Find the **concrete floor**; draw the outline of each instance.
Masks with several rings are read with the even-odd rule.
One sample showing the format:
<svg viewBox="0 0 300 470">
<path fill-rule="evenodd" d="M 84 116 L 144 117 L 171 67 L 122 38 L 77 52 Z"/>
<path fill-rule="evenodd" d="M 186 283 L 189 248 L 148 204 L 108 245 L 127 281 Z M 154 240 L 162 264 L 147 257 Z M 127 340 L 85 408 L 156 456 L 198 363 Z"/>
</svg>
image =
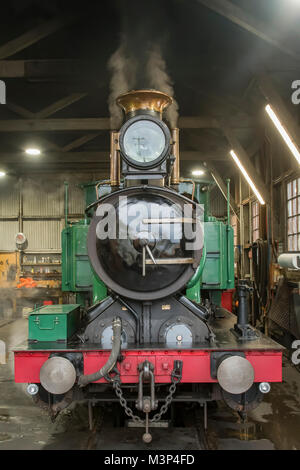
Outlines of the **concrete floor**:
<svg viewBox="0 0 300 470">
<path fill-rule="evenodd" d="M 6 342 L 8 354 L 6 365 L 0 365 L 0 450 L 9 449 L 86 449 L 88 445 L 89 434 L 87 428 L 87 408 L 83 405 L 78 405 L 61 413 L 55 423 L 51 423 L 47 414 L 32 403 L 32 399 L 25 393 L 25 386 L 21 384 L 15 384 L 13 378 L 13 359 L 12 348 L 25 340 L 27 335 L 27 320 L 19 319 L 15 321 L 0 327 L 0 339 Z M 294 449 L 300 450 L 300 373 L 285 359 L 283 371 L 284 380 L 282 384 L 273 384 L 271 392 L 257 409 L 250 413 L 247 423 L 241 423 L 237 414 L 221 404 L 209 407 L 209 417 L 207 438 L 211 447 L 217 449 Z M 194 444 L 193 431 L 186 429 L 182 434 L 182 443 L 179 429 L 162 430 L 155 430 L 151 449 L 173 449 L 172 445 L 176 442 L 176 449 L 193 449 Z M 98 438 L 98 448 L 109 449 L 141 449 L 146 448 L 135 435 L 129 437 L 120 431 L 118 440 L 114 439 L 118 430 L 107 427 L 107 431 L 104 423 Z"/>
</svg>

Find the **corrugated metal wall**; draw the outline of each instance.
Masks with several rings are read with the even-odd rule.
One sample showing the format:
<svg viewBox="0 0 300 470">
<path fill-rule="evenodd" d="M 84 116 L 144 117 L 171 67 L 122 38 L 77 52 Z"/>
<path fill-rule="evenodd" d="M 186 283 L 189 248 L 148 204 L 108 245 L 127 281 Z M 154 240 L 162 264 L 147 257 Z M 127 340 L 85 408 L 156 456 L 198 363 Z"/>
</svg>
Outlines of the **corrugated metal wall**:
<svg viewBox="0 0 300 470">
<path fill-rule="evenodd" d="M 85 209 L 85 206 L 84 193 L 82 189 L 77 186 L 79 185 L 72 183 L 74 184 L 70 184 L 69 191 L 69 199 L 68 210 L 70 215 L 75 214 L 83 214 Z"/>
<path fill-rule="evenodd" d="M 94 180 L 93 175 L 86 174 L 81 176 L 71 175 L 39 175 L 35 177 L 23 177 L 21 186 L 17 178 L 7 177 L 0 181 L 0 251 L 11 251 L 15 249 L 15 236 L 19 229 L 19 196 L 20 186 L 22 189 L 22 202 L 23 212 L 22 216 L 23 224 L 23 231 L 28 240 L 28 246 L 26 251 L 60 251 L 61 247 L 61 231 L 64 226 L 64 181 L 68 181 L 69 185 L 69 206 L 68 208 L 69 218 L 75 217 L 83 217 L 85 205 L 83 190 L 78 185 L 83 182 L 89 182 Z"/>
<path fill-rule="evenodd" d="M 8 176 L 1 179 L 0 182 L 0 217 L 17 217 L 19 210 L 19 188 L 18 179 L 13 177 Z"/>
<path fill-rule="evenodd" d="M 61 231 L 64 225 L 64 221 L 60 220 L 24 220 L 23 227 L 23 231 L 26 236 L 28 240 L 28 251 L 52 250 L 59 251 L 61 248 Z"/>
<path fill-rule="evenodd" d="M 29 216 L 61 216 L 63 213 L 63 185 L 55 180 L 44 179 L 40 180 L 28 178 L 23 181 L 22 189 L 23 199 L 23 213 L 24 217 Z"/>
<path fill-rule="evenodd" d="M 216 217 L 221 217 L 226 216 L 227 212 L 227 204 L 225 199 L 223 195 L 217 186 L 211 190 L 211 197 L 210 204 L 211 214 Z"/>
<path fill-rule="evenodd" d="M 29 241 L 27 251 L 45 251 L 50 250 L 59 251 L 61 247 L 61 231 L 64 226 L 64 180 L 69 182 L 69 216 L 83 217 L 85 205 L 83 190 L 79 187 L 79 183 L 94 181 L 93 175 L 86 174 L 81 176 L 71 175 L 52 175 L 22 178 L 23 218 L 23 231 Z M 15 236 L 19 229 L 19 194 L 20 184 L 16 178 L 8 177 L 0 181 L 0 251 L 10 251 L 15 249 Z M 226 216 L 226 203 L 225 199 L 217 187 L 211 191 L 211 214 L 217 217 Z"/>
<path fill-rule="evenodd" d="M 6 221 L 0 221 L 0 251 L 4 250 L 7 251 L 11 251 L 15 250 L 15 236 L 18 232 L 18 223 L 17 219 L 16 221 L 4 220 Z"/>
</svg>

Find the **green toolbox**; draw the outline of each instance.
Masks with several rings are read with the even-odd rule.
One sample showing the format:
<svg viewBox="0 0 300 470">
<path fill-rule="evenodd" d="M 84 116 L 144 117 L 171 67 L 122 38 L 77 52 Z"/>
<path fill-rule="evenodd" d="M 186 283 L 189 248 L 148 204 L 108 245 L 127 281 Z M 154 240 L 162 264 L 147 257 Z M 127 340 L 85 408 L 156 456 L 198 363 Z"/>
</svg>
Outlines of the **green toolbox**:
<svg viewBox="0 0 300 470">
<path fill-rule="evenodd" d="M 49 305 L 41 307 L 32 311 L 28 318 L 29 324 L 29 341 L 66 341 L 73 335 L 80 325 L 80 304 L 69 304 L 67 305 Z"/>
</svg>

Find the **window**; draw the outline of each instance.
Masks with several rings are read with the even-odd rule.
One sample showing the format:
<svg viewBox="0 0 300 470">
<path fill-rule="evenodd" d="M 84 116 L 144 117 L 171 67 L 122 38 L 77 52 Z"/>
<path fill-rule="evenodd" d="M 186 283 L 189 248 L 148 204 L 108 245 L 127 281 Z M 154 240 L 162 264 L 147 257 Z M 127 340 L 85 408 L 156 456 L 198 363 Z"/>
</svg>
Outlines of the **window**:
<svg viewBox="0 0 300 470">
<path fill-rule="evenodd" d="M 258 201 L 256 201 L 251 204 L 252 209 L 252 243 L 254 243 L 260 236 L 260 226 L 259 209 L 259 205 Z"/>
<path fill-rule="evenodd" d="M 300 177 L 287 184 L 287 214 L 288 218 L 287 222 L 288 238 L 288 251 L 300 251 Z"/>
</svg>

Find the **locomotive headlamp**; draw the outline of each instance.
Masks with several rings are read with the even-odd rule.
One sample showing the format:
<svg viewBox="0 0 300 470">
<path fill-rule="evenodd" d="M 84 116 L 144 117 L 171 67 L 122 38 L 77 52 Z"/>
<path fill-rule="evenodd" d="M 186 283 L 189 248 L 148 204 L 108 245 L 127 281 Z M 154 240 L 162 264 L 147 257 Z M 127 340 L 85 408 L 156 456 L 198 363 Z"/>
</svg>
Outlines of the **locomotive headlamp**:
<svg viewBox="0 0 300 470">
<path fill-rule="evenodd" d="M 146 115 L 144 116 L 136 116 L 125 123 L 120 132 L 120 150 L 123 158 L 131 165 L 138 168 L 153 167 L 161 163 L 167 156 L 170 146 L 170 133 L 168 127 L 160 120 L 151 116 Z"/>
</svg>

